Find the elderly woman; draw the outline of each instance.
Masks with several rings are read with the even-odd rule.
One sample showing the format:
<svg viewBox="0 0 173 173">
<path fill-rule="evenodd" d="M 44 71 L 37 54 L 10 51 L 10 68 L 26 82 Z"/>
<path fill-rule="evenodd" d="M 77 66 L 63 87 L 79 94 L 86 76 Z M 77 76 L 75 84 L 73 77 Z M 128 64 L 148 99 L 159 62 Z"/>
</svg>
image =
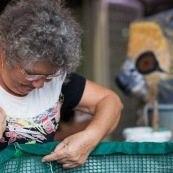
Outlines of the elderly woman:
<svg viewBox="0 0 173 173">
<path fill-rule="evenodd" d="M 74 73 L 80 62 L 80 35 L 81 31 L 78 25 L 73 19 L 68 9 L 65 9 L 61 3 L 57 0 L 15 0 L 6 7 L 4 12 L 0 15 L 0 104 L 1 108 L 0 123 L 0 150 L 4 149 L 7 145 L 13 142 L 24 143 L 45 143 L 53 140 L 60 119 L 60 115 L 64 110 L 71 109 L 77 110 L 92 114 L 94 118 L 85 130 L 77 133 L 66 138 L 55 148 L 54 152 L 44 157 L 42 161 L 45 162 L 56 160 L 60 163 L 62 163 L 64 168 L 72 168 L 82 165 L 86 160 L 89 154 L 107 134 L 111 133 L 117 126 L 122 108 L 121 102 L 118 96 L 112 91 L 90 81 L 81 76 Z"/>
</svg>

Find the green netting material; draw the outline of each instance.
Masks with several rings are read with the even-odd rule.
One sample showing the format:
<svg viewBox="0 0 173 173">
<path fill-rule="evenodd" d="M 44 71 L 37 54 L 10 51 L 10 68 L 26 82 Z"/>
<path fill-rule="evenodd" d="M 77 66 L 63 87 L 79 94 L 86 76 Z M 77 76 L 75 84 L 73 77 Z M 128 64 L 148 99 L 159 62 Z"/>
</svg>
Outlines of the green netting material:
<svg viewBox="0 0 173 173">
<path fill-rule="evenodd" d="M 104 142 L 99 144 L 96 148 L 90 155 L 85 164 L 79 168 L 71 169 L 63 169 L 61 164 L 59 164 L 56 162 L 46 163 L 42 163 L 41 160 L 43 156 L 48 154 L 53 151 L 56 146 L 59 142 L 51 142 L 53 143 L 41 144 L 20 144 L 15 143 L 9 146 L 4 150 L 0 152 L 0 173 L 58 173 L 62 172 L 66 173 L 86 173 L 103 173 L 101 172 L 110 173 L 129 173 L 133 172 L 140 173 L 169 173 L 173 172 L 173 143 L 169 142 L 163 143 L 157 143 L 147 142 L 141 143 L 133 142 L 135 143 L 121 142 Z"/>
</svg>

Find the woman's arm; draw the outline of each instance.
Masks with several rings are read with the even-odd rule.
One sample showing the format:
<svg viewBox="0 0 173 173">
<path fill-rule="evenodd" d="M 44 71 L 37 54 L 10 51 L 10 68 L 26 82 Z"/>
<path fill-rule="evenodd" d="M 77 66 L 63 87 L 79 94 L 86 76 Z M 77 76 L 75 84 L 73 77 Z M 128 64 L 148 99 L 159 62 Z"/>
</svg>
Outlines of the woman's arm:
<svg viewBox="0 0 173 173">
<path fill-rule="evenodd" d="M 112 132 L 116 127 L 119 121 L 120 116 L 122 108 L 123 108 L 122 104 L 118 96 L 112 91 L 95 83 L 88 80 L 86 82 L 86 86 L 81 100 L 79 104 L 75 109 L 88 113 L 92 114 L 94 116 L 92 121 L 85 130 L 89 132 L 94 130 L 99 136 L 101 141 L 107 134 L 108 134 Z"/>
<path fill-rule="evenodd" d="M 6 128 L 6 115 L 3 109 L 0 107 L 0 140 L 3 136 L 3 134 Z"/>
<path fill-rule="evenodd" d="M 104 137 L 115 129 L 119 121 L 121 111 L 123 107 L 121 102 L 118 96 L 114 92 L 91 81 L 87 80 L 86 83 L 83 95 L 79 103 L 75 109 L 81 111 L 92 114 L 94 117 L 90 124 L 82 131 L 68 137 L 61 142 L 55 149 L 53 153 L 43 158 L 43 162 L 47 162 L 51 161 L 56 160 L 60 163 L 62 163 L 64 168 L 70 168 L 77 167 L 83 164 L 86 160 L 91 151 L 95 148 Z"/>
</svg>

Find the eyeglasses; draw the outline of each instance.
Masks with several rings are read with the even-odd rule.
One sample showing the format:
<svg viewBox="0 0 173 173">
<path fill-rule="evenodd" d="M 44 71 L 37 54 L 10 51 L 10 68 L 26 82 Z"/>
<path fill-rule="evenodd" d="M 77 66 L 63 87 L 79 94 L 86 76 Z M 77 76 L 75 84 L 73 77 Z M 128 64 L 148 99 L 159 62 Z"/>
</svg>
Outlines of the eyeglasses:
<svg viewBox="0 0 173 173">
<path fill-rule="evenodd" d="M 52 78 L 57 77 L 63 74 L 63 72 L 64 71 L 60 70 L 53 74 L 49 75 L 31 75 L 26 72 L 22 67 L 20 67 L 20 71 L 21 71 L 24 76 L 25 74 L 25 79 L 31 81 L 38 80 L 43 78 L 49 80 L 54 79 Z"/>
</svg>

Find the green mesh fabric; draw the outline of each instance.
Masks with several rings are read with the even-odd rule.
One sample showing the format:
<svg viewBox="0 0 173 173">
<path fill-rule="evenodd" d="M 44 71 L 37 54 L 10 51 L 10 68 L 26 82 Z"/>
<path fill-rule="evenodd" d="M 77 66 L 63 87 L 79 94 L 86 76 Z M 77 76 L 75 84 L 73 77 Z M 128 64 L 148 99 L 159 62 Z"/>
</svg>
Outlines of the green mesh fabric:
<svg viewBox="0 0 173 173">
<path fill-rule="evenodd" d="M 59 142 L 51 142 L 53 143 L 41 144 L 20 144 L 20 145 L 16 143 L 9 146 L 4 150 L 0 152 L 0 173 L 62 173 L 112 173 L 129 173 L 133 172 L 138 173 L 169 173 L 173 172 L 173 143 L 168 142 L 164 143 L 155 143 L 147 142 L 143 143 L 113 142 L 104 142 L 99 144 L 93 152 L 92 152 L 84 165 L 78 168 L 72 169 L 63 169 L 61 164 L 56 163 L 58 162 L 42 163 L 41 161 L 42 157 L 52 152 L 58 143 Z"/>
</svg>

